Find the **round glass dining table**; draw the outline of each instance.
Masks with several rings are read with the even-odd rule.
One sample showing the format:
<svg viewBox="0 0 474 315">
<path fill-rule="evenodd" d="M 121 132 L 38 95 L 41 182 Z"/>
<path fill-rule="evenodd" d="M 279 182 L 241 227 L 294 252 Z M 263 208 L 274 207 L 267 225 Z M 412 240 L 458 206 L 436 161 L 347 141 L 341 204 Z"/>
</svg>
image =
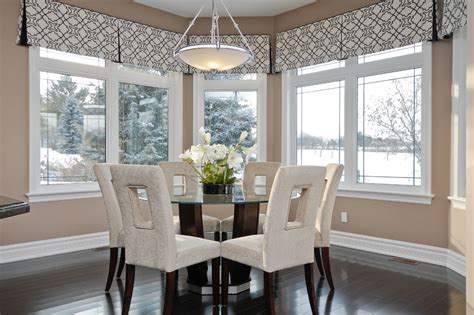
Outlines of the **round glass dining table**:
<svg viewBox="0 0 474 315">
<path fill-rule="evenodd" d="M 195 193 L 177 194 L 171 197 L 171 202 L 179 206 L 180 229 L 182 235 L 187 235 L 204 238 L 202 211 L 202 205 L 234 205 L 234 217 L 232 237 L 235 238 L 257 234 L 258 231 L 260 204 L 269 202 L 269 194 L 267 194 L 265 189 L 256 189 L 255 193 L 247 193 L 236 185 L 233 195 L 204 195 L 200 189 Z M 208 283 L 207 266 L 207 262 L 187 267 L 188 275 L 188 283 L 191 290 L 198 293 L 205 294 L 210 293 L 210 283 Z M 250 275 L 251 267 L 237 263 L 233 263 L 230 269 L 230 284 L 229 293 L 237 294 L 250 288 Z"/>
</svg>

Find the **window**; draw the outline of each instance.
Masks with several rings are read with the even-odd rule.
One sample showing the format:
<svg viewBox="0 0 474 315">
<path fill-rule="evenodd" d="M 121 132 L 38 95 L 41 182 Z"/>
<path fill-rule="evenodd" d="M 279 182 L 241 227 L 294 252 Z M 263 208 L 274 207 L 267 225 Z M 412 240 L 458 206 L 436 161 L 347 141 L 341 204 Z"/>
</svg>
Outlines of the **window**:
<svg viewBox="0 0 474 315">
<path fill-rule="evenodd" d="M 340 163 L 345 165 L 344 175 L 339 192 L 343 196 L 424 203 L 431 203 L 430 162 L 429 148 L 431 141 L 430 127 L 431 97 L 430 87 L 431 81 L 431 45 L 427 43 L 413 45 L 359 57 L 350 58 L 344 61 L 336 61 L 283 73 L 283 143 L 282 148 L 283 162 L 288 164 L 309 165 L 326 165 L 330 163 Z"/>
<path fill-rule="evenodd" d="M 45 185 L 71 183 L 82 183 L 95 181 L 95 176 L 91 166 L 96 163 L 102 163 L 106 161 L 105 151 L 106 147 L 105 138 L 105 115 L 106 111 L 105 96 L 105 81 L 101 80 L 60 74 L 49 72 L 40 72 L 41 109 L 40 132 L 41 149 L 40 158 L 40 184 Z"/>
<path fill-rule="evenodd" d="M 47 49 L 30 47 L 30 201 L 56 200 L 72 198 L 97 196 L 98 188 L 92 166 L 97 163 L 117 163 L 156 164 L 163 160 L 175 160 L 181 152 L 181 123 L 182 75 L 137 66 L 117 64 L 97 58 L 86 57 Z"/>
<path fill-rule="evenodd" d="M 258 159 L 265 160 L 266 152 L 266 75 L 256 74 L 203 74 L 194 76 L 195 101 L 194 112 L 194 142 L 199 143 L 198 130 L 202 125 L 212 133 L 212 142 L 229 145 L 237 143 L 241 132 L 245 131 L 249 132 L 249 136 L 244 144 L 246 146 L 258 145 Z"/>
<path fill-rule="evenodd" d="M 452 163 L 451 200 L 455 208 L 465 209 L 466 205 L 466 96 L 467 42 L 467 27 L 464 27 L 453 35 L 453 56 L 452 111 L 452 157 L 451 159 Z"/>
<path fill-rule="evenodd" d="M 330 163 L 344 163 L 344 148 L 343 144 L 344 136 L 344 81 L 337 81 L 328 83 L 301 87 L 297 87 L 297 118 L 298 122 L 297 149 L 297 164 L 302 165 L 326 165 Z"/>
<path fill-rule="evenodd" d="M 358 78 L 358 124 L 357 137 L 358 154 L 357 183 L 365 183 L 421 186 L 421 163 L 422 159 L 421 138 L 421 68 Z"/>
</svg>

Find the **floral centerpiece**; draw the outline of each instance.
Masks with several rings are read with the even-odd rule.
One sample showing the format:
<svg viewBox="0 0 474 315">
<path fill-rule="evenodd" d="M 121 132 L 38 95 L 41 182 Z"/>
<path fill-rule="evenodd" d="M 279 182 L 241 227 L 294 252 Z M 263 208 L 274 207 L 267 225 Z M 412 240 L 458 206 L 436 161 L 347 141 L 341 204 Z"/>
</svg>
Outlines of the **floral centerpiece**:
<svg viewBox="0 0 474 315">
<path fill-rule="evenodd" d="M 194 145 L 184 153 L 179 156 L 181 160 L 192 165 L 203 186 L 203 194 L 229 194 L 233 193 L 233 187 L 236 181 L 236 173 L 244 164 L 248 162 L 252 155 L 256 152 L 257 146 L 245 147 L 242 145 L 249 135 L 248 132 L 242 132 L 236 145 L 227 146 L 222 144 L 211 144 L 211 134 L 206 132 L 202 126 L 199 131 L 204 144 Z"/>
</svg>

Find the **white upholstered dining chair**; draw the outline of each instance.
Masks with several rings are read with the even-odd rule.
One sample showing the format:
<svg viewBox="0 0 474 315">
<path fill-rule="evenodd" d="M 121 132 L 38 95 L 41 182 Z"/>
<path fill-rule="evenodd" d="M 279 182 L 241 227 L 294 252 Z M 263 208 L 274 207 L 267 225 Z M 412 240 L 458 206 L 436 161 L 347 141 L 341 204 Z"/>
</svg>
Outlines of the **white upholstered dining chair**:
<svg viewBox="0 0 474 315">
<path fill-rule="evenodd" d="M 198 179 L 191 165 L 184 162 L 160 162 L 159 165 L 164 174 L 170 196 L 174 195 L 175 188 L 174 186 L 175 177 L 183 177 L 184 190 L 181 193 L 196 193 L 198 189 Z M 220 235 L 221 221 L 213 216 L 203 215 L 202 217 L 204 233 L 214 233 L 214 240 L 219 241 L 220 239 Z M 176 214 L 174 217 L 174 222 L 176 226 L 176 230 L 179 234 L 179 218 Z"/>
<path fill-rule="evenodd" d="M 326 185 L 321 205 L 321 209 L 318 213 L 316 221 L 316 231 L 314 247 L 314 252 L 318 268 L 321 276 L 326 278 L 331 289 L 333 291 L 334 287 L 330 265 L 329 249 L 330 245 L 330 232 L 334 207 L 337 191 L 344 168 L 344 166 L 339 164 L 328 164 L 326 168 Z"/>
<path fill-rule="evenodd" d="M 264 271 L 264 290 L 269 314 L 275 314 L 275 308 L 273 286 L 273 276 L 276 271 L 297 266 L 304 265 L 306 282 L 308 295 L 313 313 L 317 314 L 314 286 L 314 278 L 313 267 L 314 257 L 313 253 L 316 217 L 320 206 L 325 185 L 326 168 L 314 166 L 291 166 L 279 168 L 271 191 L 263 235 L 255 235 L 237 238 L 221 243 L 221 255 L 223 259 L 222 267 L 222 305 L 227 305 L 227 301 L 229 278 L 229 269 L 231 262 L 236 262 L 260 269 Z M 301 194 L 296 212 L 296 219 L 292 222 L 288 222 L 292 194 L 293 190 L 301 190 Z"/>
<path fill-rule="evenodd" d="M 158 166 L 116 165 L 111 167 L 112 180 L 122 214 L 124 229 L 124 237 L 126 252 L 126 279 L 125 294 L 123 303 L 122 314 L 128 314 L 133 292 L 135 272 L 135 266 L 140 266 L 157 269 L 166 272 L 166 288 L 163 314 L 171 314 L 176 286 L 176 270 L 212 259 L 213 303 L 219 305 L 219 267 L 220 243 L 213 241 L 195 237 L 175 234 L 172 211 L 169 193 L 162 169 Z M 141 215 L 139 195 L 139 190 L 145 190 L 147 196 L 150 221 L 144 220 Z"/>
<path fill-rule="evenodd" d="M 117 265 L 118 253 L 120 247 L 121 249 L 121 254 L 119 266 L 117 273 L 117 277 L 120 277 L 125 263 L 125 258 L 124 237 L 122 220 L 120 210 L 113 186 L 111 181 L 110 164 L 104 164 L 95 164 L 93 168 L 103 196 L 109 230 L 109 245 L 110 251 L 109 268 L 105 291 L 108 292 L 111 286 L 113 278 Z"/>
<path fill-rule="evenodd" d="M 258 191 L 259 189 L 256 185 L 256 181 L 258 177 L 265 177 L 265 185 L 264 189 L 263 194 L 269 194 L 273 185 L 275 178 L 277 172 L 281 165 L 281 163 L 277 162 L 249 162 L 245 167 L 243 177 L 243 187 L 246 192 L 251 193 L 263 193 Z M 223 240 L 228 239 L 227 234 L 233 231 L 234 216 L 231 216 L 221 221 L 221 231 L 223 234 Z M 263 228 L 266 217 L 266 214 L 259 214 L 258 234 L 263 234 Z"/>
</svg>

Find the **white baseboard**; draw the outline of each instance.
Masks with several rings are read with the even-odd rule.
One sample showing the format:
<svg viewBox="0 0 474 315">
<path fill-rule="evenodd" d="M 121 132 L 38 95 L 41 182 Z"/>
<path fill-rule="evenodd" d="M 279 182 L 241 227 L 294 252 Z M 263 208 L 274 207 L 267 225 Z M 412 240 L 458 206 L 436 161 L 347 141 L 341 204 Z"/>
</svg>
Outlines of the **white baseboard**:
<svg viewBox="0 0 474 315">
<path fill-rule="evenodd" d="M 97 233 L 74 236 L 24 243 L 2 246 L 0 246 L 0 264 L 48 256 L 84 250 L 107 246 L 109 243 L 109 239 L 108 232 L 101 232 Z"/>
<path fill-rule="evenodd" d="M 362 235 L 337 231 L 331 231 L 331 244 L 344 247 L 391 256 L 399 257 L 437 265 L 446 267 L 465 277 L 466 275 L 466 262 L 465 257 L 449 249 L 400 241 L 399 241 Z"/>
<path fill-rule="evenodd" d="M 449 249 L 393 240 L 337 231 L 331 231 L 331 244 L 335 245 L 384 255 L 404 258 L 446 267 L 454 271 L 463 276 L 466 276 L 466 262 L 465 257 Z M 47 240 L 16 244 L 12 245 L 0 246 L 0 264 L 5 263 L 42 257 L 107 246 L 109 245 L 108 232 L 101 232 L 90 234 L 59 238 Z"/>
</svg>

